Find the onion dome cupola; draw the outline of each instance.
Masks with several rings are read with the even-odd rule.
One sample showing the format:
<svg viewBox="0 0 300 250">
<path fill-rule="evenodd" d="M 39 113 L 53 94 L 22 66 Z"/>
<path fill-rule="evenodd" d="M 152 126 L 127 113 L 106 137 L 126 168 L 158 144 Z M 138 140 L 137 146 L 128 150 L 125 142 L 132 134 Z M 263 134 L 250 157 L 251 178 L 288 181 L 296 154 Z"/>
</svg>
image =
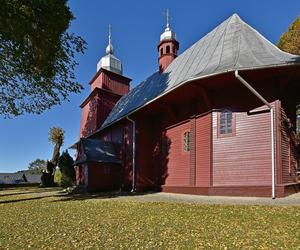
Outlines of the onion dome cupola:
<svg viewBox="0 0 300 250">
<path fill-rule="evenodd" d="M 170 25 L 170 16 L 169 11 L 167 8 L 166 15 L 166 26 L 165 31 L 161 34 L 160 39 L 160 41 L 157 47 L 158 49 L 159 56 L 158 60 L 159 64 L 159 71 L 162 72 L 166 69 L 171 62 L 177 57 L 177 53 L 179 48 L 179 44 L 177 40 L 176 39 L 176 33 L 171 30 Z"/>
<path fill-rule="evenodd" d="M 121 61 L 115 56 L 113 55 L 114 51 L 112 43 L 111 34 L 111 25 L 109 25 L 109 42 L 107 47 L 106 48 L 106 55 L 102 57 L 98 63 L 97 64 L 97 72 L 102 68 L 111 71 L 120 75 L 122 75 L 123 72 L 122 65 Z"/>
</svg>

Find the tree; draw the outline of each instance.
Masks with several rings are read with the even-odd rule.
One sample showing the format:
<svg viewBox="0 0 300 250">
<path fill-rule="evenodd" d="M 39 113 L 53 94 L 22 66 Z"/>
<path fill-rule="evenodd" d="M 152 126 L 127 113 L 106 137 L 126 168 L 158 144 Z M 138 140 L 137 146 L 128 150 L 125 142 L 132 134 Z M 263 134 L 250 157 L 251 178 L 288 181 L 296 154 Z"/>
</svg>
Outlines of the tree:
<svg viewBox="0 0 300 250">
<path fill-rule="evenodd" d="M 74 164 L 74 160 L 73 159 L 69 154 L 67 150 L 65 150 L 59 158 L 58 165 L 62 175 L 61 180 L 61 185 L 66 187 L 74 185 L 75 179 L 75 172 L 73 164 Z"/>
<path fill-rule="evenodd" d="M 300 16 L 296 18 L 296 19 L 290 26 L 287 32 L 286 32 L 281 36 L 279 41 L 278 43 L 278 47 L 282 50 L 296 55 L 300 55 Z"/>
<path fill-rule="evenodd" d="M 60 149 L 63 144 L 64 140 L 64 136 L 65 132 L 62 128 L 58 127 L 54 127 L 50 128 L 49 136 L 49 140 L 53 145 L 54 143 L 54 148 L 53 155 L 51 161 L 55 166 L 57 166 L 59 157 L 59 153 Z"/>
<path fill-rule="evenodd" d="M 82 90 L 82 86 L 75 81 L 74 69 L 77 64 L 74 58 L 76 53 L 83 53 L 85 46 L 85 41 L 80 37 L 68 31 L 69 24 L 74 18 L 66 0 L 53 0 L 49 1 L 41 0 L 2 0 L 0 6 L 0 115 L 7 117 L 17 116 L 26 113 L 34 113 L 39 114 L 53 106 L 60 104 L 64 100 L 68 100 L 69 93 L 78 93 Z"/>
<path fill-rule="evenodd" d="M 54 176 L 53 174 L 56 167 L 58 163 L 60 149 L 63 144 L 64 140 L 64 135 L 65 133 L 63 129 L 59 127 L 54 127 L 50 128 L 49 136 L 49 140 L 53 145 L 54 143 L 54 148 L 52 158 L 49 162 L 48 160 L 47 163 L 46 170 L 47 168 L 47 173 L 43 173 L 42 178 L 42 186 L 53 186 L 54 184 Z"/>
<path fill-rule="evenodd" d="M 39 159 L 34 160 L 33 162 L 29 163 L 28 170 L 29 168 L 29 173 L 32 174 L 41 174 L 43 170 L 46 170 L 47 162 L 44 160 L 37 158 Z"/>
</svg>

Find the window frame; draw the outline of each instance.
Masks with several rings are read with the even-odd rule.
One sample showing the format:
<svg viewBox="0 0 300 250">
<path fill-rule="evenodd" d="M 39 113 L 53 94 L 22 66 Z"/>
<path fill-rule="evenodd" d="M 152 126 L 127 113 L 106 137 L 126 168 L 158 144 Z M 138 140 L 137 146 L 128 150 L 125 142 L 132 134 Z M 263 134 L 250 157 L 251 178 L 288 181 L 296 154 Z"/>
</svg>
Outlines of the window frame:
<svg viewBox="0 0 300 250">
<path fill-rule="evenodd" d="M 183 130 L 182 137 L 182 147 L 181 147 L 183 154 L 189 154 L 191 151 L 191 131 L 189 130 L 185 130 L 184 132 Z M 188 132 L 188 142 L 187 147 L 188 145 L 188 150 L 184 150 L 186 149 L 185 146 L 185 136 Z"/>
<path fill-rule="evenodd" d="M 236 120 L 235 113 L 230 109 L 226 108 L 224 109 L 223 109 L 217 113 L 217 137 L 220 138 L 227 137 L 231 137 L 236 135 Z M 232 116 L 231 123 L 232 123 L 231 128 L 232 128 L 230 133 L 221 133 L 221 114 L 224 112 L 231 112 Z M 225 122 L 228 123 L 228 121 Z"/>
</svg>

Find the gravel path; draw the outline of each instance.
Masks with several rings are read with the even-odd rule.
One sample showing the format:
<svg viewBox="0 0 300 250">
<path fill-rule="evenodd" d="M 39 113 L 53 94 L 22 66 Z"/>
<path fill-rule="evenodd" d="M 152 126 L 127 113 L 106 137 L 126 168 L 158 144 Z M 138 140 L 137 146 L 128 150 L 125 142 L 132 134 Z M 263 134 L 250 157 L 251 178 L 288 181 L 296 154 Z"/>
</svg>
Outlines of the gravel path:
<svg viewBox="0 0 300 250">
<path fill-rule="evenodd" d="M 284 198 L 275 198 L 277 199 L 254 197 L 239 197 L 217 196 L 212 196 L 190 195 L 184 194 L 162 193 L 152 193 L 148 194 L 144 194 L 131 196 L 121 196 L 116 199 L 127 199 L 139 201 L 150 202 L 180 202 L 185 203 L 208 204 L 218 204 L 239 205 L 277 205 L 300 206 L 300 193 L 294 194 Z"/>
<path fill-rule="evenodd" d="M 64 199 L 98 199 L 96 198 L 111 200 L 126 200 L 146 202 L 171 202 L 182 203 L 205 204 L 215 204 L 238 205 L 265 205 L 294 206 L 300 206 L 300 193 L 294 194 L 284 198 L 276 198 L 276 199 L 256 197 L 239 197 L 217 196 L 187 195 L 189 194 L 159 193 L 138 193 L 133 195 L 129 193 L 103 193 L 81 194 L 71 196 L 60 190 L 53 190 L 53 187 L 48 189 L 24 189 L 0 190 L 0 203 L 14 202 L 44 198 L 49 197 L 58 197 Z"/>
</svg>

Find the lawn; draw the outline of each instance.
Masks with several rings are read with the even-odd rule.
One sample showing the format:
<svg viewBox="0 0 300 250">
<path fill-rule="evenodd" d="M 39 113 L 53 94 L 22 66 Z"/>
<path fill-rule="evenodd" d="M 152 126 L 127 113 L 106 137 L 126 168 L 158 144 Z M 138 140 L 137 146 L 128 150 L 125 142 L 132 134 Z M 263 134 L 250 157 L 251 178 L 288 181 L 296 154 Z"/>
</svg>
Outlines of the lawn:
<svg viewBox="0 0 300 250">
<path fill-rule="evenodd" d="M 0 234 L 0 249 L 147 249 L 284 249 L 300 249 L 300 207 L 274 206 L 245 206 L 205 205 L 136 201 L 132 199 L 124 199 L 101 197 L 82 197 L 78 198 L 62 196 L 57 190 L 32 188 L 17 188 L 13 189 L 0 190 L 0 217 L 1 221 Z"/>
</svg>

